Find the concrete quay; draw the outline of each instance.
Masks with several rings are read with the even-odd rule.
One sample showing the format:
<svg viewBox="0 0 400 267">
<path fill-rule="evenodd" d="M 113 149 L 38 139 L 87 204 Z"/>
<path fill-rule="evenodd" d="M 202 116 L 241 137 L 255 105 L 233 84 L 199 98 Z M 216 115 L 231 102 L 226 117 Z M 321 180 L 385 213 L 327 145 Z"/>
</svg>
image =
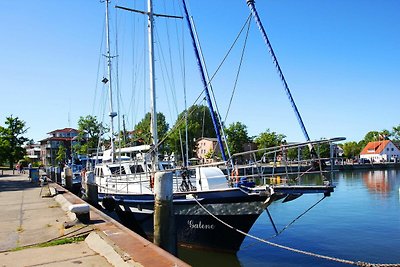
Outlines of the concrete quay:
<svg viewBox="0 0 400 267">
<path fill-rule="evenodd" d="M 4 171 L 0 179 L 0 267 L 17 266 L 70 266 L 75 265 L 88 266 L 189 266 L 189 265 L 143 238 L 92 206 L 90 206 L 90 222 L 83 223 L 76 219 L 76 215 L 69 211 L 72 205 L 86 203 L 57 184 L 51 183 L 42 187 L 29 181 L 27 174 L 12 174 L 12 171 Z M 82 237 L 72 243 L 67 242 L 73 237 Z M 53 197 L 55 191 L 60 192 Z M 55 246 L 55 242 L 62 243 Z"/>
</svg>

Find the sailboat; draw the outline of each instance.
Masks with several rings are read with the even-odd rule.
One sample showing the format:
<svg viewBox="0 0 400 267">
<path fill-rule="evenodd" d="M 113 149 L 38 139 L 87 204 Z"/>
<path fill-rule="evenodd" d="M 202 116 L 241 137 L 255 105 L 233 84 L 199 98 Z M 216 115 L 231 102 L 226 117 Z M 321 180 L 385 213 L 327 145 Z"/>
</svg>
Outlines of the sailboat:
<svg viewBox="0 0 400 267">
<path fill-rule="evenodd" d="M 87 194 L 92 196 L 92 200 L 97 201 L 106 209 L 115 210 L 122 221 L 138 233 L 150 239 L 153 237 L 154 223 L 153 219 L 155 202 L 154 187 L 154 174 L 162 172 L 173 172 L 173 210 L 178 244 L 186 247 L 203 248 L 234 253 L 238 251 L 244 239 L 257 219 L 273 201 L 284 198 L 288 201 L 308 193 L 319 193 L 329 196 L 334 190 L 334 186 L 327 184 L 309 186 L 289 185 L 265 185 L 257 186 L 240 176 L 239 168 L 234 165 L 234 155 L 226 157 L 220 126 L 216 118 L 213 118 L 214 125 L 224 162 L 216 164 L 178 168 L 172 162 L 158 160 L 158 148 L 157 131 L 153 44 L 153 14 L 152 1 L 148 1 L 148 11 L 143 13 L 148 16 L 149 59 L 150 77 L 151 128 L 152 144 L 125 148 L 115 148 L 112 135 L 113 131 L 113 118 L 118 115 L 113 110 L 111 80 L 111 60 L 108 29 L 108 0 L 106 0 L 106 12 L 108 75 L 107 79 L 110 99 L 111 146 L 109 150 L 104 151 L 100 161 L 96 164 L 93 172 L 87 172 L 86 182 Z M 341 139 L 329 139 L 331 140 L 291 144 L 247 153 L 263 152 L 265 154 L 273 154 L 288 149 L 306 146 L 312 146 L 323 142 L 332 143 Z M 202 70 L 202 65 L 187 10 L 185 1 L 183 1 L 186 16 L 200 70 Z M 211 115 L 215 114 L 207 88 L 207 83 L 203 71 L 202 78 Z M 259 177 L 263 177 L 264 173 L 259 173 Z"/>
</svg>

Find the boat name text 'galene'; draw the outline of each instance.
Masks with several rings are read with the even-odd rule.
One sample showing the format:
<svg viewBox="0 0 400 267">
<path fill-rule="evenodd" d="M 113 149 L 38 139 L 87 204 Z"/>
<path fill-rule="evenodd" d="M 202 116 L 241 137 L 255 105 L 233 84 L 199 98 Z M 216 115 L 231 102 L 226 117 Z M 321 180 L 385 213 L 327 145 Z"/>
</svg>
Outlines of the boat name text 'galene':
<svg viewBox="0 0 400 267">
<path fill-rule="evenodd" d="M 188 223 L 189 227 L 192 229 L 200 229 L 209 230 L 213 230 L 215 229 L 215 225 L 213 224 L 204 224 L 200 221 L 197 223 L 196 224 L 193 220 L 189 220 Z"/>
</svg>

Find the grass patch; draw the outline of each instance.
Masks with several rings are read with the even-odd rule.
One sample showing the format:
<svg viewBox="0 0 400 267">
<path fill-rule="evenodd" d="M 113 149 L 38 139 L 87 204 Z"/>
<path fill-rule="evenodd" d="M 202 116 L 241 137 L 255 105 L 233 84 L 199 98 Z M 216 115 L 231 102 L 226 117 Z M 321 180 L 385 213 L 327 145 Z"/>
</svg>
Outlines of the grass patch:
<svg viewBox="0 0 400 267">
<path fill-rule="evenodd" d="M 54 204 L 56 205 L 50 205 L 49 208 L 57 208 L 61 206 L 58 204 Z"/>
<path fill-rule="evenodd" d="M 59 239 L 44 243 L 38 245 L 38 247 L 47 247 L 61 245 L 67 244 L 80 242 L 85 240 L 86 236 L 78 236 L 80 237 L 75 237 Z"/>
<path fill-rule="evenodd" d="M 24 230 L 21 226 L 17 228 L 17 232 L 20 233 L 24 231 Z"/>
<path fill-rule="evenodd" d="M 52 240 L 47 242 L 30 245 L 21 247 L 17 247 L 11 250 L 12 251 L 18 251 L 29 248 L 33 248 L 48 247 L 54 246 L 67 244 L 76 243 L 83 241 L 84 241 L 87 235 L 82 235 L 84 236 L 72 237 L 68 237 L 60 239 Z"/>
</svg>

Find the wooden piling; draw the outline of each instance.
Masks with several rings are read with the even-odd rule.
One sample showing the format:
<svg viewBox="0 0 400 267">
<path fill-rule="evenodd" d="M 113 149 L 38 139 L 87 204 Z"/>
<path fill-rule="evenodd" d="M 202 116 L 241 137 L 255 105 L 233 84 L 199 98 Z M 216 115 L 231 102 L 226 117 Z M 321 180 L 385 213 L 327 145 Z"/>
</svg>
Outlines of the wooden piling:
<svg viewBox="0 0 400 267">
<path fill-rule="evenodd" d="M 174 213 L 173 206 L 173 177 L 172 173 L 159 172 L 155 174 L 154 185 L 155 200 L 154 215 L 154 244 L 162 248 L 175 256 L 177 253 L 177 249 L 176 234 Z"/>
<path fill-rule="evenodd" d="M 88 171 L 82 179 L 82 186 L 84 190 L 85 194 L 84 192 L 83 198 L 89 202 L 94 205 L 98 205 L 98 187 L 95 180 L 95 176 L 93 172 L 94 171 Z"/>
<path fill-rule="evenodd" d="M 61 174 L 62 170 L 61 167 L 57 167 L 55 173 L 55 182 L 58 182 L 56 183 L 61 184 L 62 182 Z"/>
<path fill-rule="evenodd" d="M 65 187 L 69 190 L 71 190 L 73 185 L 73 176 L 72 169 L 69 167 L 64 167 L 65 183 Z"/>
</svg>

